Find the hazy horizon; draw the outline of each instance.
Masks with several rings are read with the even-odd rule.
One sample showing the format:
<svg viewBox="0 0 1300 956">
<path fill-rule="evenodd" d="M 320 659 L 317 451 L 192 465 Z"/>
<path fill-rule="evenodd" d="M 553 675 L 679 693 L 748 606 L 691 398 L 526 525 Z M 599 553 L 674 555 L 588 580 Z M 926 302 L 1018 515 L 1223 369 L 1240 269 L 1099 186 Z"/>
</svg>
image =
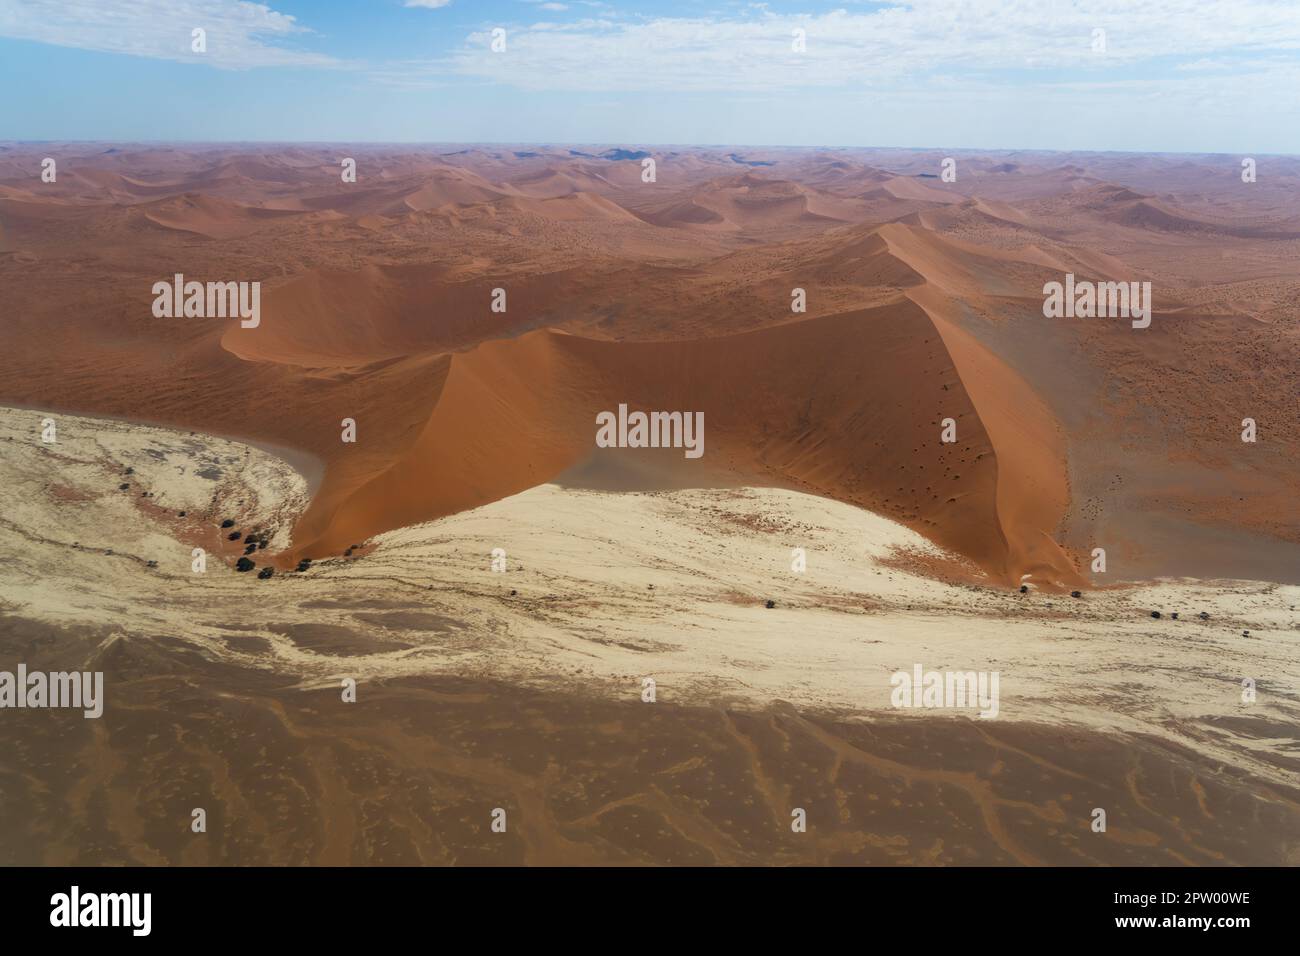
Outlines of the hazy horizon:
<svg viewBox="0 0 1300 956">
<path fill-rule="evenodd" d="M 936 151 L 1009 156 L 1019 154 L 1075 154 L 1157 156 L 1216 156 L 1235 157 L 1242 154 L 1238 152 L 1177 150 L 1071 149 L 1006 146 L 1002 147 L 972 147 L 948 144 L 908 145 L 903 146 L 871 144 L 848 146 L 776 143 L 704 142 L 693 143 L 637 141 L 437 140 L 390 140 L 230 139 L 226 140 L 126 139 L 15 138 L 0 139 L 0 143 L 19 145 L 51 144 L 129 146 L 206 146 L 215 147 L 264 146 L 306 147 L 347 146 L 420 148 L 425 147 L 527 147 L 549 149 L 584 147 L 613 149 L 642 147 L 666 149 L 711 150 L 731 149 L 811 152 L 828 151 L 895 151 L 901 153 Z M 1270 152 L 1254 150 L 1252 156 L 1300 157 L 1300 152 Z"/>
</svg>

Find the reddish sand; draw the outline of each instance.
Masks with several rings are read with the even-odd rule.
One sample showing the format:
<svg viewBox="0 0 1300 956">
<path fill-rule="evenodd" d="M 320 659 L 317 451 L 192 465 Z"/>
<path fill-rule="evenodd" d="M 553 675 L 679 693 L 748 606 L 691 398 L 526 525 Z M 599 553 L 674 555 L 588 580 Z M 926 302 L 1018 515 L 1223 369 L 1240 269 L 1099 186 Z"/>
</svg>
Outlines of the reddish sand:
<svg viewBox="0 0 1300 956">
<path fill-rule="evenodd" d="M 321 487 L 279 563 L 337 553 L 379 532 L 484 504 L 592 464 L 596 413 L 631 408 L 704 412 L 706 456 L 696 462 L 662 449 L 660 465 L 688 484 L 770 484 L 814 492 L 884 513 L 974 561 L 995 581 L 1071 588 L 1087 580 L 1090 548 L 1106 546 L 1112 577 L 1257 575 L 1261 555 L 1277 555 L 1275 580 L 1295 579 L 1300 531 L 1296 291 L 1300 289 L 1300 160 L 1269 158 L 1257 184 L 1241 184 L 1237 158 L 1023 154 L 962 156 L 958 182 L 941 182 L 938 153 L 765 151 L 736 158 L 726 151 L 656 150 L 657 183 L 642 183 L 639 160 L 609 161 L 556 148 L 315 149 L 0 144 L 0 401 L 130 418 L 270 442 L 312 454 L 326 465 Z M 1126 319 L 1044 319 L 1042 286 L 1071 272 L 1090 280 L 1151 281 L 1155 308 L 1151 328 L 1135 331 Z M 151 286 L 180 272 L 188 279 L 263 282 L 261 325 L 247 330 L 231 319 L 155 319 Z M 358 183 L 341 183 L 339 156 L 357 158 Z M 40 182 L 42 157 L 59 158 L 58 183 Z M 1245 417 L 1259 423 L 1258 443 L 1239 440 Z M 357 443 L 339 441 L 343 418 L 357 421 Z M 957 442 L 940 442 L 943 418 L 956 420 Z M 791 312 L 793 288 L 806 290 L 807 313 Z M 507 290 L 507 312 L 491 311 L 493 289 Z"/>
</svg>

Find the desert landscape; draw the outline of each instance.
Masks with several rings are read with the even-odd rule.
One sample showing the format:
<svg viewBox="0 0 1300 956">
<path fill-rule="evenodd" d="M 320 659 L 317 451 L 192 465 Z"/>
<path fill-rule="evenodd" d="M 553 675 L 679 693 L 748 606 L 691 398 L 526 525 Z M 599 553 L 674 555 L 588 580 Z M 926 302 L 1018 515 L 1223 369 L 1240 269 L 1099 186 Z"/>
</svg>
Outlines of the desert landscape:
<svg viewBox="0 0 1300 956">
<path fill-rule="evenodd" d="M 0 142 L 0 670 L 103 671 L 104 713 L 8 709 L 0 719 L 0 864 L 1271 864 L 1300 864 L 1300 159 L 1263 155 L 1250 182 L 1237 155 L 555 145 L 253 145 Z M 916 670 L 998 675 L 996 711 L 899 704 L 891 677 Z M 701 447 L 602 447 L 596 423 L 618 411 L 700 414 Z M 1150 284 L 1149 317 L 1047 315 L 1046 288 L 1067 282 Z M 185 282 L 261 284 L 257 316 L 188 311 Z"/>
</svg>

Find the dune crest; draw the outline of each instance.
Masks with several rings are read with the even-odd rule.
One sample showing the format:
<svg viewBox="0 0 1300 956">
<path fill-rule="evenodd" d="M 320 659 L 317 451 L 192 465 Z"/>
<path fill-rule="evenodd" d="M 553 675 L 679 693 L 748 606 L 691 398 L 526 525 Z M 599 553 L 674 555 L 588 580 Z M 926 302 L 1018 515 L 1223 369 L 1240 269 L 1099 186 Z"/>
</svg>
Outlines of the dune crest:
<svg viewBox="0 0 1300 956">
<path fill-rule="evenodd" d="M 887 308 L 830 316 L 722 338 L 664 343 L 608 343 L 545 329 L 450 356 L 449 370 L 428 420 L 407 451 L 365 482 L 340 478 L 329 471 L 312 506 L 295 529 L 295 553 L 330 553 L 384 531 L 478 507 L 548 481 L 588 459 L 626 453 L 594 449 L 596 414 L 624 403 L 643 410 L 670 409 L 704 412 L 707 451 L 694 475 L 671 448 L 655 452 L 666 466 L 699 487 L 752 483 L 797 488 L 885 513 L 974 561 L 1004 585 L 1029 577 L 1052 585 L 1077 581 L 1068 560 L 1049 538 L 1067 503 L 1063 459 L 1049 415 L 1008 368 L 955 328 L 935 322 L 921 307 L 907 301 Z M 950 446 L 940 441 L 941 419 L 956 420 L 959 440 Z M 915 388 L 916 379 L 943 384 L 933 392 Z M 1006 419 L 990 431 L 984 416 Z"/>
</svg>

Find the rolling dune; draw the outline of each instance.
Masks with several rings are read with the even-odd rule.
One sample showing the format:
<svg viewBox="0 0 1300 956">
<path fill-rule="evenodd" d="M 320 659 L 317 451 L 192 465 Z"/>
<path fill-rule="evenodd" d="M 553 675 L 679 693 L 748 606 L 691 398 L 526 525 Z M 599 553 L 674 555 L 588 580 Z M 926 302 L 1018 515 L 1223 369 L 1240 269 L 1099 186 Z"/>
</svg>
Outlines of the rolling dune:
<svg viewBox="0 0 1300 956">
<path fill-rule="evenodd" d="M 670 151 L 659 155 L 660 182 L 642 183 L 637 151 L 359 148 L 357 184 L 338 182 L 336 149 L 75 149 L 47 192 L 26 173 L 0 179 L 1 270 L 13 304 L 1 331 L 0 399 L 190 427 L 298 448 L 325 464 L 320 491 L 279 561 L 339 552 L 382 531 L 480 506 L 568 473 L 651 473 L 705 486 L 753 483 L 802 489 L 887 514 L 969 559 L 998 583 L 1074 588 L 1086 579 L 1075 556 L 1108 537 L 1130 576 L 1191 556 L 1210 575 L 1258 565 L 1256 554 L 1291 554 L 1300 536 L 1291 459 L 1300 442 L 1284 396 L 1296 393 L 1295 370 L 1282 359 L 1298 340 L 1288 283 L 1298 282 L 1285 237 L 1298 212 L 1283 193 L 1263 190 L 1243 221 L 1225 224 L 1202 197 L 1211 179 L 1204 164 L 1045 156 L 971 161 L 959 182 L 938 185 L 927 154 Z M 595 414 L 619 406 L 705 412 L 707 456 L 699 463 L 625 452 L 595 460 Z M 1156 324 L 1143 336 L 1118 323 L 1043 320 L 1042 286 L 1069 271 L 1099 280 L 1154 279 Z M 262 323 L 254 330 L 219 320 L 153 320 L 146 290 L 170 274 L 263 281 Z M 1253 411 L 1269 439 L 1242 461 L 1236 423 Z M 1232 546 L 1205 549 L 1193 543 L 1235 525 Z M 940 449 L 941 420 L 956 420 L 958 443 Z M 1147 192 L 1156 168 L 1167 169 L 1168 197 Z M 1142 545 L 1120 527 L 1159 521 Z M 357 444 L 339 442 L 342 419 L 358 422 Z M 1210 242 L 1237 243 L 1232 259 L 1207 255 Z M 806 290 L 808 313 L 789 311 L 793 288 Z M 6 168 L 35 169 L 36 155 L 21 151 Z M 510 295 L 505 313 L 488 308 L 496 287 Z M 1188 385 L 1179 356 L 1194 356 L 1194 387 Z M 1198 225 L 1171 231 L 1169 215 Z"/>
</svg>

